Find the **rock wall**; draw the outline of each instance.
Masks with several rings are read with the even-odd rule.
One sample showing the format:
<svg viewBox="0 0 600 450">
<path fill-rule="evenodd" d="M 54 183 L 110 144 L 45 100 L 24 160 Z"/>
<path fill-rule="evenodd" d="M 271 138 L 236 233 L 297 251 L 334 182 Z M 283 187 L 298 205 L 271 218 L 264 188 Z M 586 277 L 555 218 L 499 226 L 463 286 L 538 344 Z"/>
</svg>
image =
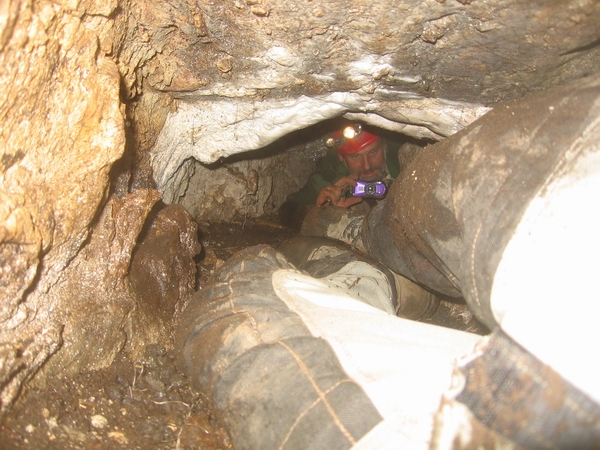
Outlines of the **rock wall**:
<svg viewBox="0 0 600 450">
<path fill-rule="evenodd" d="M 127 130 L 133 128 L 126 118 L 127 107 L 120 99 L 131 97 L 132 87 L 123 94 L 123 81 L 138 74 L 146 61 L 143 56 L 123 63 L 118 57 L 127 40 L 131 4 L 114 1 L 57 2 L 8 0 L 0 4 L 0 138 L 0 271 L 0 411 L 5 413 L 23 386 L 37 374 L 36 381 L 42 383 L 48 375 L 65 375 L 110 364 L 115 354 L 124 348 L 134 357 L 141 343 L 167 339 L 169 320 L 195 288 L 193 256 L 199 251 L 195 225 L 184 210 L 167 214 L 176 220 L 150 214 L 161 195 L 154 189 L 132 189 L 134 175 L 145 172 L 130 169 L 143 151 L 139 143 L 153 140 L 141 131 L 126 143 Z M 169 314 L 160 319 L 147 304 L 159 300 L 141 296 L 137 280 L 145 278 L 132 254 L 143 242 L 146 218 L 176 241 L 181 258 L 175 284 L 169 277 L 170 291 L 162 292 Z M 110 185 L 116 162 L 130 161 L 121 172 L 128 180 Z M 153 279 L 174 274 L 160 272 Z M 147 123 L 147 129 L 156 124 L 156 119 Z"/>
<path fill-rule="evenodd" d="M 88 238 L 90 226 L 108 196 L 110 165 L 122 155 L 124 148 L 123 112 L 119 99 L 119 72 L 114 62 L 105 56 L 100 43 L 110 24 L 108 17 L 118 5 L 114 1 L 88 5 L 87 14 L 82 15 L 71 3 L 14 1 L 2 2 L 0 13 L 0 113 L 2 123 L 0 138 L 1 159 L 0 224 L 1 280 L 0 309 L 0 339 L 3 343 L 0 360 L 0 378 L 2 409 L 10 403 L 21 386 L 62 344 L 64 323 L 52 315 L 59 299 L 48 297 Z"/>
<path fill-rule="evenodd" d="M 316 160 L 323 155 L 325 147 L 321 139 L 316 135 L 312 135 L 306 143 L 296 145 L 281 141 L 270 147 L 269 151 L 249 152 L 250 158 L 236 161 L 234 157 L 211 165 L 206 165 L 190 159 L 189 166 L 192 172 L 183 181 L 181 185 L 185 190 L 178 194 L 173 185 L 172 193 L 177 193 L 177 202 L 184 206 L 198 223 L 211 222 L 243 222 L 246 218 L 274 215 L 289 194 L 300 189 L 314 170 Z"/>
</svg>

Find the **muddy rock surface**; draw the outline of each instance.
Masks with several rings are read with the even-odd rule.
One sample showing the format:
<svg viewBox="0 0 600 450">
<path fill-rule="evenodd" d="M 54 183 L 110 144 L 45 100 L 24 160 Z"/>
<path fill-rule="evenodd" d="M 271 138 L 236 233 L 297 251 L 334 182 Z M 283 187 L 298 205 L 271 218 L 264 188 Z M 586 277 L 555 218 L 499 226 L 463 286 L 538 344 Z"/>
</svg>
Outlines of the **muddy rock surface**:
<svg viewBox="0 0 600 450">
<path fill-rule="evenodd" d="M 218 427 L 213 416 L 208 396 L 192 388 L 190 379 L 175 364 L 175 353 L 172 348 L 150 343 L 135 362 L 121 354 L 108 368 L 88 371 L 75 376 L 50 378 L 45 387 L 28 388 L 21 396 L 10 413 L 0 421 L 0 449 L 231 449 L 226 432 Z M 260 243 L 278 246 L 280 242 L 292 236 L 294 232 L 266 219 L 255 219 L 240 223 L 218 224 L 204 224 L 199 227 L 198 235 L 203 245 L 203 251 L 197 258 L 197 280 L 199 289 L 227 258 L 243 248 Z M 155 260 L 151 251 L 143 263 L 139 258 L 147 251 L 142 249 L 134 256 L 142 267 L 151 267 Z M 149 229 L 145 242 L 152 238 L 153 229 Z"/>
</svg>

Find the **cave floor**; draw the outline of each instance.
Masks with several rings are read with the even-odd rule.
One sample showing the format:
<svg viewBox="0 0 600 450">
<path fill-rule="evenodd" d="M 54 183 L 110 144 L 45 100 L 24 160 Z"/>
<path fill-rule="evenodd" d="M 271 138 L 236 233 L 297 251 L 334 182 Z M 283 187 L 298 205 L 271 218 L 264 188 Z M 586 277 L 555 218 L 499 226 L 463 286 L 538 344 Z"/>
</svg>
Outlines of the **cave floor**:
<svg viewBox="0 0 600 450">
<path fill-rule="evenodd" d="M 8 415 L 0 421 L 0 449 L 199 449 L 207 450 L 231 448 L 226 433 L 218 427 L 212 415 L 208 399 L 189 385 L 191 381 L 176 368 L 174 352 L 161 346 L 149 345 L 141 361 L 133 362 L 124 356 L 119 356 L 110 367 L 77 375 L 73 378 L 51 379 L 45 388 L 30 388 L 23 393 Z M 198 284 L 202 287 L 222 262 L 242 248 L 263 243 L 276 246 L 282 241 L 295 235 L 295 231 L 281 226 L 269 219 L 250 219 L 242 223 L 200 225 L 198 234 L 204 249 L 197 259 Z"/>
<path fill-rule="evenodd" d="M 219 428 L 211 410 L 208 398 L 193 388 L 188 378 L 177 369 L 173 351 L 153 343 L 146 348 L 144 358 L 134 362 L 124 356 L 119 356 L 109 368 L 83 373 L 71 378 L 51 379 L 45 388 L 30 388 L 23 393 L 10 412 L 0 423 L 0 449 L 202 449 L 207 450 L 232 448 L 225 431 Z M 199 237 L 204 249 L 197 259 L 199 287 L 205 284 L 222 263 L 239 250 L 256 244 L 267 244 L 277 247 L 282 241 L 295 236 L 295 231 L 278 225 L 274 219 L 250 219 L 242 223 L 218 224 L 200 224 Z M 483 334 L 487 331 L 475 320 L 464 305 L 443 301 L 437 313 L 425 322 L 433 323 Z"/>
<path fill-rule="evenodd" d="M 133 362 L 121 356 L 108 368 L 81 374 L 69 379 L 52 379 L 44 389 L 36 388 L 28 390 L 0 426 L 0 448 L 8 449 L 230 449 L 226 434 L 215 426 L 208 403 L 208 399 L 191 387 L 188 379 L 177 370 L 172 353 L 159 346 L 149 346 L 142 361 Z"/>
</svg>

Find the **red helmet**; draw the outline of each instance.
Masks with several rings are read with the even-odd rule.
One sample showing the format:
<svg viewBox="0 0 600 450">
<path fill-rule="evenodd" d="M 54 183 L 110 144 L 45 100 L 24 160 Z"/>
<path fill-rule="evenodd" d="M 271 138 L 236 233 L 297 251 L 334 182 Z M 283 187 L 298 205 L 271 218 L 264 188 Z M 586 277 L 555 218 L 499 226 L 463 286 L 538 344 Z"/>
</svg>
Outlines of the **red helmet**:
<svg viewBox="0 0 600 450">
<path fill-rule="evenodd" d="M 338 155 L 348 155 L 356 153 L 360 151 L 378 140 L 379 137 L 363 129 L 362 124 L 355 123 L 345 127 L 342 129 L 334 131 L 330 137 L 326 141 L 326 145 L 330 147 L 336 147 Z"/>
</svg>

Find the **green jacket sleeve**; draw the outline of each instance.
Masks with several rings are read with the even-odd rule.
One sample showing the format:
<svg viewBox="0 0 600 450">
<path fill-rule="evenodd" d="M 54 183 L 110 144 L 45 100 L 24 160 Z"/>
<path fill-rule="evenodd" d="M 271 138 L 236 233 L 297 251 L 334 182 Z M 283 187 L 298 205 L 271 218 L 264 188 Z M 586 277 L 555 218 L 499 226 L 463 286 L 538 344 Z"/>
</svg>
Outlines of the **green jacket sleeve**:
<svg viewBox="0 0 600 450">
<path fill-rule="evenodd" d="M 340 178 L 348 175 L 347 169 L 339 160 L 335 151 L 330 151 L 327 155 L 321 158 L 317 162 L 317 169 L 309 178 L 306 184 L 298 191 L 288 196 L 287 199 L 295 202 L 301 207 L 305 207 L 315 202 L 320 190 L 324 187 L 334 183 Z"/>
</svg>

